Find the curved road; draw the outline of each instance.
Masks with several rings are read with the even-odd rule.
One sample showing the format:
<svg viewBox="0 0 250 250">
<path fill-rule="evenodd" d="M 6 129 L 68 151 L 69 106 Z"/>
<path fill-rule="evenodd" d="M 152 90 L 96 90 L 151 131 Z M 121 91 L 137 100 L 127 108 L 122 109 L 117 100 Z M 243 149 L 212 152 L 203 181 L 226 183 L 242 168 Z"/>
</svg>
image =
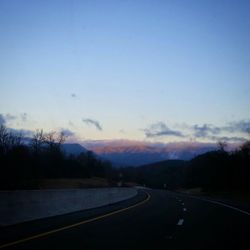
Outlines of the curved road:
<svg viewBox="0 0 250 250">
<path fill-rule="evenodd" d="M 220 204 L 194 198 L 184 195 L 169 192 L 162 190 L 146 190 L 146 192 L 140 191 L 138 196 L 132 199 L 117 204 L 95 209 L 24 223 L 18 225 L 0 228 L 0 249 L 33 249 L 58 249 L 62 250 L 105 249 L 168 249 L 172 250 L 185 249 L 199 250 L 206 249 L 246 249 L 250 249 L 249 235 L 250 229 L 250 213 L 224 206 Z"/>
</svg>

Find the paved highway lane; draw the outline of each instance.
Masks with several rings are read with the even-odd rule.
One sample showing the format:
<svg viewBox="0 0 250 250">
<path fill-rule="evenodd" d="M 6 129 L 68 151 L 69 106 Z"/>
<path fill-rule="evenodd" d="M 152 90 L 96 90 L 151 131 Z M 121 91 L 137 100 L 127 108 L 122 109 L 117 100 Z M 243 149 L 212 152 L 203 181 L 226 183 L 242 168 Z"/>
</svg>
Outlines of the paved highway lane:
<svg viewBox="0 0 250 250">
<path fill-rule="evenodd" d="M 250 216 L 246 214 L 221 205 L 204 201 L 190 197 L 161 190 L 146 190 L 148 195 L 141 191 L 139 196 L 127 201 L 114 205 L 83 212 L 79 212 L 57 217 L 35 221 L 1 229 L 0 236 L 2 243 L 13 242 L 19 239 L 24 239 L 30 236 L 38 235 L 39 236 L 24 242 L 20 242 L 11 246 L 1 249 L 70 249 L 74 250 L 81 249 L 179 249 L 250 249 L 249 237 L 250 221 Z M 51 232 L 42 236 L 41 234 L 45 232 Z M 95 219 L 87 223 L 83 221 Z M 50 231 L 58 229 L 60 231 Z"/>
</svg>

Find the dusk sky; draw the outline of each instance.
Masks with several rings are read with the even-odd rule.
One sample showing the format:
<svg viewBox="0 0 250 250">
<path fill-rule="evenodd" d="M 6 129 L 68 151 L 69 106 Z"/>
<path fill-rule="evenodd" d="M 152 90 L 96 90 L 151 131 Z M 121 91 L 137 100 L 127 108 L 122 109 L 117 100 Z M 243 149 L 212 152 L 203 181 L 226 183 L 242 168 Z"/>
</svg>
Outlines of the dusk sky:
<svg viewBox="0 0 250 250">
<path fill-rule="evenodd" d="M 0 123 L 14 129 L 34 130 L 38 129 L 64 131 L 74 139 L 127 139 L 165 142 L 176 141 L 216 141 L 220 139 L 231 141 L 241 141 L 249 137 L 250 127 L 250 1 L 228 0 L 193 1 L 189 0 L 142 1 L 132 0 L 115 1 L 53 0 L 36 1 L 16 0 L 0 0 Z"/>
</svg>

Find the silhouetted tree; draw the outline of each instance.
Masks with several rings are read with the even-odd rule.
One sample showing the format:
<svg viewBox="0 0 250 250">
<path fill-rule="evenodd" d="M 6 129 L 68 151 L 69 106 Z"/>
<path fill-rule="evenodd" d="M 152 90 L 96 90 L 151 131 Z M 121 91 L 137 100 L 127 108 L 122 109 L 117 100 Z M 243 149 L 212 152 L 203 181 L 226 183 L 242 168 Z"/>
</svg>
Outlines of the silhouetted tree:
<svg viewBox="0 0 250 250">
<path fill-rule="evenodd" d="M 33 151 L 36 155 L 40 153 L 45 142 L 45 136 L 43 132 L 43 130 L 36 130 L 36 132 L 33 136 L 32 140 L 31 141 L 31 147 Z"/>
<path fill-rule="evenodd" d="M 224 141 L 218 141 L 217 145 L 218 145 L 219 150 L 224 152 L 227 147 L 227 143 Z"/>
<path fill-rule="evenodd" d="M 22 144 L 22 137 L 21 133 L 15 134 L 14 133 L 9 131 L 4 125 L 1 125 L 0 128 L 0 153 L 2 153 L 4 154 L 10 150 L 11 148 L 19 146 Z"/>
</svg>

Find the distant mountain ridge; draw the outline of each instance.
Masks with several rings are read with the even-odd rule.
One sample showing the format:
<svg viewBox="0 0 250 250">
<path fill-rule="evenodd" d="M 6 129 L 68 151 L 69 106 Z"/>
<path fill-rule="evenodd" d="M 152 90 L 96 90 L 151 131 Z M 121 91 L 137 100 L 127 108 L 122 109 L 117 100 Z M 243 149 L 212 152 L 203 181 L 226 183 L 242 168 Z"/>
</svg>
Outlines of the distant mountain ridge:
<svg viewBox="0 0 250 250">
<path fill-rule="evenodd" d="M 116 140 L 112 141 L 105 140 L 101 141 L 86 141 L 81 144 L 86 148 L 92 151 L 98 155 L 110 161 L 114 164 L 118 166 L 137 166 L 144 165 L 160 161 L 169 160 L 189 160 L 198 155 L 210 151 L 215 150 L 218 146 L 214 143 L 187 142 L 180 142 L 164 144 L 162 143 L 158 143 L 142 142 L 123 140 Z"/>
<path fill-rule="evenodd" d="M 87 152 L 88 150 L 84 147 L 79 144 L 75 143 L 71 144 L 72 143 L 64 143 L 66 144 L 62 144 L 62 146 L 61 146 L 63 151 L 68 155 L 76 155 L 74 156 L 81 154 L 83 152 Z"/>
</svg>

